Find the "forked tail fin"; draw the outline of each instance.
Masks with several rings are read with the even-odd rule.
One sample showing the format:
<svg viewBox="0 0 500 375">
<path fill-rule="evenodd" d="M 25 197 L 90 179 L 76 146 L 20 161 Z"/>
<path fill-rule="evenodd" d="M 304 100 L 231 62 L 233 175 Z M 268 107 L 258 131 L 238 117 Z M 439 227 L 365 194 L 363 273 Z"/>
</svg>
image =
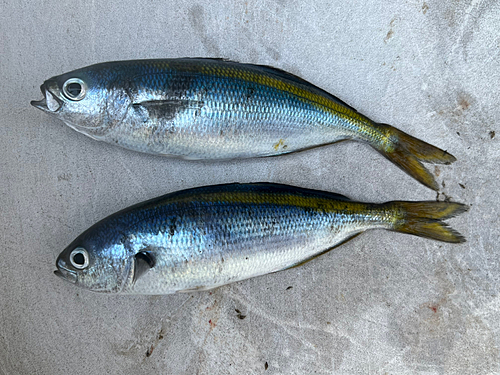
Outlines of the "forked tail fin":
<svg viewBox="0 0 500 375">
<path fill-rule="evenodd" d="M 415 179 L 434 190 L 438 190 L 438 186 L 432 174 L 423 166 L 421 162 L 440 164 L 449 164 L 457 160 L 455 157 L 447 152 L 409 135 L 387 124 L 375 124 L 376 128 L 383 132 L 389 141 L 382 145 L 377 145 L 376 148 L 387 158 Z"/>
<path fill-rule="evenodd" d="M 433 201 L 415 202 L 394 201 L 385 204 L 396 212 L 396 219 L 391 230 L 399 232 L 411 234 L 446 242 L 457 243 L 461 243 L 466 241 L 462 235 L 450 227 L 442 221 L 455 216 L 468 210 L 469 206 L 459 203 Z"/>
</svg>

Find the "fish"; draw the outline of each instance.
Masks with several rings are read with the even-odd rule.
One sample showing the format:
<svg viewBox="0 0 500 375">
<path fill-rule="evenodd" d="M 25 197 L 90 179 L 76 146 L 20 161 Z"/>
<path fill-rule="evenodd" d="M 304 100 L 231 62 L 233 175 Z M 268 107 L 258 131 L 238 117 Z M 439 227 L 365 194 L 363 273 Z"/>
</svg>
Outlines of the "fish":
<svg viewBox="0 0 500 375">
<path fill-rule="evenodd" d="M 411 176 L 426 186 L 435 190 L 439 189 L 434 177 L 422 163 L 449 164 L 457 160 L 453 155 L 386 124 L 376 123 L 336 97 L 295 75 L 269 66 L 239 63 L 222 59 L 198 58 L 139 60 L 109 62 L 93 65 L 50 78 L 41 85 L 43 100 L 30 102 L 33 106 L 58 118 L 75 130 L 97 140 L 140 152 L 196 160 L 223 160 L 275 156 L 299 151 L 347 140 L 359 141 L 368 144 Z"/>
<path fill-rule="evenodd" d="M 338 194 L 273 183 L 259 183 L 241 184 L 228 184 L 200 187 L 171 193 L 124 209 L 100 221 L 78 236 L 57 258 L 55 274 L 75 285 L 91 291 L 109 293 L 158 295 L 209 290 L 231 283 L 299 266 L 329 251 L 367 230 L 382 229 L 414 235 L 451 243 L 463 243 L 465 238 L 442 221 L 467 211 L 468 206 L 460 203 L 436 201 L 409 202 L 395 201 L 380 204 L 356 202 Z"/>
</svg>

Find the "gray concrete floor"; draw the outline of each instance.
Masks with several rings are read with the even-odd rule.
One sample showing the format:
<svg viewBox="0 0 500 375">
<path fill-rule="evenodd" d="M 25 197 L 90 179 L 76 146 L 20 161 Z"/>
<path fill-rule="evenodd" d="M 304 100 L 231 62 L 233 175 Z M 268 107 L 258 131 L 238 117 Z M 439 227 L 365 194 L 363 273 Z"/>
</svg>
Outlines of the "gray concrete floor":
<svg viewBox="0 0 500 375">
<path fill-rule="evenodd" d="M 484 374 L 500 372 L 499 336 L 500 326 L 499 182 L 500 4 L 494 1 L 371 1 L 350 4 L 339 0 L 306 2 L 277 0 L 141 2 L 137 1 L 5 1 L 0 6 L 0 172 L 1 284 L 0 303 L 0 374 L 100 374 L 104 373 L 227 374 Z M 370 148 L 358 143 L 344 143 L 277 158 L 217 163 L 189 162 L 139 154 L 91 140 L 29 105 L 29 100 L 40 99 L 39 85 L 48 77 L 87 65 L 108 60 L 183 56 L 212 56 L 275 66 L 299 75 L 336 95 L 376 121 L 388 123 L 451 152 L 459 160 L 451 166 L 431 167 L 442 189 L 438 197 L 471 204 L 471 210 L 450 223 L 469 240 L 463 245 L 452 245 L 385 231 L 372 231 L 299 268 L 234 284 L 209 292 L 156 297 L 104 295 L 77 289 L 53 275 L 56 257 L 78 234 L 100 219 L 124 207 L 175 190 L 214 183 L 269 181 L 338 192 L 359 200 L 378 202 L 390 200 L 435 200 L 436 193 L 420 185 Z M 239 320 L 237 309 L 247 318 Z"/>
</svg>

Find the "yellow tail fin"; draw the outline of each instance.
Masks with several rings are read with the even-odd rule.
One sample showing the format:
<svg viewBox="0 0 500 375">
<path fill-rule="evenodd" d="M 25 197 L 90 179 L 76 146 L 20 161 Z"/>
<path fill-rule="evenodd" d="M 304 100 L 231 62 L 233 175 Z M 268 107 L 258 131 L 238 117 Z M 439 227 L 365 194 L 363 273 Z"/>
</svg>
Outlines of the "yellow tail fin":
<svg viewBox="0 0 500 375">
<path fill-rule="evenodd" d="M 422 165 L 421 161 L 436 164 L 449 164 L 457 160 L 455 157 L 447 152 L 409 135 L 387 124 L 376 124 L 375 126 L 389 138 L 390 142 L 384 146 L 378 145 L 377 149 L 387 158 L 421 183 L 435 190 L 438 190 L 438 186 L 432 174 Z"/>
<path fill-rule="evenodd" d="M 461 243 L 466 241 L 462 235 L 450 227 L 442 221 L 460 214 L 468 210 L 468 206 L 459 203 L 431 201 L 427 202 L 413 202 L 396 201 L 387 203 L 388 206 L 395 210 L 397 219 L 393 226 L 392 230 L 446 242 L 457 243 Z"/>
</svg>

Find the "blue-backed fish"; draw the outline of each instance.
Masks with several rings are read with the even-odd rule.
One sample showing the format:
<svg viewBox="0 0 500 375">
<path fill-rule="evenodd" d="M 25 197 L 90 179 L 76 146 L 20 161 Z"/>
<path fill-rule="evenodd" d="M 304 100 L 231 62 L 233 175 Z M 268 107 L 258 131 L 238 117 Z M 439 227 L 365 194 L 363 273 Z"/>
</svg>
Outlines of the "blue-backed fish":
<svg viewBox="0 0 500 375">
<path fill-rule="evenodd" d="M 59 118 L 72 128 L 92 138 L 141 152 L 186 158 L 211 160 L 274 156 L 347 140 L 361 141 L 370 145 L 410 175 L 428 187 L 437 190 L 438 186 L 432 174 L 423 166 L 422 162 L 448 164 L 456 160 L 451 154 L 407 134 L 389 125 L 374 122 L 334 96 L 295 75 L 272 67 L 239 63 L 218 59 L 185 58 L 110 62 L 93 65 L 48 79 L 41 87 L 44 98 L 31 104 Z"/>
<path fill-rule="evenodd" d="M 270 183 L 232 184 L 203 187 L 176 192 L 136 205 L 107 217 L 90 228 L 73 241 L 57 258 L 55 274 L 78 286 L 98 292 L 136 294 L 167 294 L 211 289 L 234 282 L 298 266 L 328 251 L 366 230 L 383 229 L 416 235 L 451 243 L 465 242 L 465 238 L 442 221 L 468 210 L 466 205 L 458 203 L 433 201 L 415 202 L 396 201 L 380 204 L 355 202 L 341 195 Z"/>
</svg>

